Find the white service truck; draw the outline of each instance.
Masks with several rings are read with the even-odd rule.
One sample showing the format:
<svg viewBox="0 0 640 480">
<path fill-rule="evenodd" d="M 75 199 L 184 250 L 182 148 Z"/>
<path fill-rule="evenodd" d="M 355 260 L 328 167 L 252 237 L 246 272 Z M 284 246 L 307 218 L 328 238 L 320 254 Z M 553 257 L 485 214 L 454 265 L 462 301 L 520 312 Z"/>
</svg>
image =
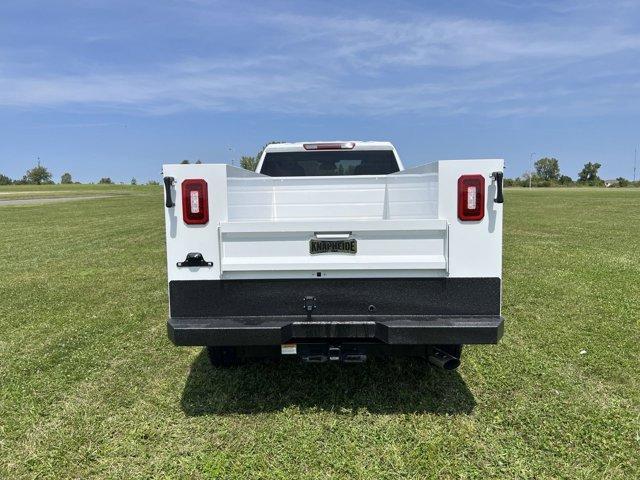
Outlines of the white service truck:
<svg viewBox="0 0 640 480">
<path fill-rule="evenodd" d="M 171 164 L 163 165 L 170 316 L 167 333 L 175 345 L 206 346 L 213 365 L 228 366 L 248 357 L 295 355 L 308 362 L 340 361 L 361 362 L 374 355 L 418 355 L 447 370 L 458 367 L 463 344 L 497 344 L 503 333 L 501 302 L 503 160 L 496 159 L 439 161 L 406 170 L 391 142 L 339 142 L 273 143 L 266 147 L 254 172 L 224 164 Z"/>
</svg>

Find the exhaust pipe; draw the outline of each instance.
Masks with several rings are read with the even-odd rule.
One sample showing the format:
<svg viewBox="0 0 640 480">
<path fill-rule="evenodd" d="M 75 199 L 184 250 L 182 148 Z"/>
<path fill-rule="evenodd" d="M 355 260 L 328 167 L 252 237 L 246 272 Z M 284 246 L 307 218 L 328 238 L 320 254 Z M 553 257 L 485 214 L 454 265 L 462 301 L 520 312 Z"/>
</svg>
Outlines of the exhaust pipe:
<svg viewBox="0 0 640 480">
<path fill-rule="evenodd" d="M 436 366 L 445 370 L 455 370 L 460 364 L 460 359 L 453 356 L 437 348 L 433 348 L 428 356 L 428 360 L 432 365 Z"/>
</svg>

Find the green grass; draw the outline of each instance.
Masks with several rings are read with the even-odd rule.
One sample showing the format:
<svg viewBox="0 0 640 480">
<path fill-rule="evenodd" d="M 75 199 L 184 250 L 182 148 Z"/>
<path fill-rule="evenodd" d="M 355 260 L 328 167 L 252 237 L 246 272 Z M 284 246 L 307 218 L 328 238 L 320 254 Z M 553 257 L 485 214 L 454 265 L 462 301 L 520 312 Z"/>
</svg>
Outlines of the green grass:
<svg viewBox="0 0 640 480">
<path fill-rule="evenodd" d="M 136 188 L 139 195 L 45 205 L 0 206 L 0 478 L 85 477 L 132 478 L 167 477 L 198 478 L 638 478 L 640 474 L 640 190 L 515 190 L 506 192 L 504 295 L 505 337 L 498 346 L 466 346 L 458 372 L 439 372 L 418 361 L 371 362 L 364 366 L 260 365 L 218 371 L 208 366 L 201 349 L 172 347 L 165 334 L 167 307 L 162 201 L 159 188 Z"/>
</svg>

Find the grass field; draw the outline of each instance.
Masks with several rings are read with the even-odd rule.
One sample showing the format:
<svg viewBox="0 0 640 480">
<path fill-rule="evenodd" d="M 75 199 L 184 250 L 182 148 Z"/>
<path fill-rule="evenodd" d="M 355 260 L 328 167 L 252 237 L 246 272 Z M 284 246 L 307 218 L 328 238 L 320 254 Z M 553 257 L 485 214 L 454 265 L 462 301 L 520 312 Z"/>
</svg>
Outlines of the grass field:
<svg viewBox="0 0 640 480">
<path fill-rule="evenodd" d="M 58 204 L 0 207 L 0 478 L 85 477 L 277 478 L 640 478 L 640 190 L 508 190 L 506 199 L 503 315 L 507 318 L 505 338 L 498 346 L 466 346 L 458 372 L 439 372 L 418 361 L 374 362 L 359 366 L 281 364 L 245 366 L 225 371 L 209 368 L 201 349 L 172 347 L 165 335 L 167 308 L 161 187 L 108 187 L 130 195 Z"/>
</svg>

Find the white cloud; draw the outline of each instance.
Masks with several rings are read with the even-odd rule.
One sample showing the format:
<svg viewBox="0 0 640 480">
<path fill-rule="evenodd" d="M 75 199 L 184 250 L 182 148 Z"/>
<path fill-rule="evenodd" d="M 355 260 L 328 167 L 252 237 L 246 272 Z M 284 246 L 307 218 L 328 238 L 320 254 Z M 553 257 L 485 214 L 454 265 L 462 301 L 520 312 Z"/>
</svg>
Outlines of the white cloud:
<svg viewBox="0 0 640 480">
<path fill-rule="evenodd" d="M 263 111 L 362 114 L 391 114 L 407 112 L 424 112 L 446 114 L 466 112 L 490 115 L 528 115 L 583 111 L 593 108 L 632 108 L 640 96 L 632 81 L 616 79 L 616 71 L 628 78 L 639 73 L 637 57 L 640 46 L 640 35 L 621 20 L 604 24 L 598 20 L 573 24 L 562 21 L 513 23 L 465 18 L 415 16 L 404 20 L 391 20 L 369 16 L 332 16 L 297 14 L 262 15 L 258 13 L 242 20 L 258 30 L 255 41 L 238 54 L 222 47 L 209 56 L 169 57 L 163 62 L 124 68 L 106 62 L 70 72 L 57 71 L 56 65 L 46 64 L 26 70 L 16 63 L 0 64 L 0 106 L 27 108 L 58 106 L 95 109 L 114 108 L 154 114 L 165 114 L 188 109 L 223 111 Z M 620 99 L 623 90 L 628 98 Z M 196 2 L 196 8 L 207 8 Z"/>
</svg>

